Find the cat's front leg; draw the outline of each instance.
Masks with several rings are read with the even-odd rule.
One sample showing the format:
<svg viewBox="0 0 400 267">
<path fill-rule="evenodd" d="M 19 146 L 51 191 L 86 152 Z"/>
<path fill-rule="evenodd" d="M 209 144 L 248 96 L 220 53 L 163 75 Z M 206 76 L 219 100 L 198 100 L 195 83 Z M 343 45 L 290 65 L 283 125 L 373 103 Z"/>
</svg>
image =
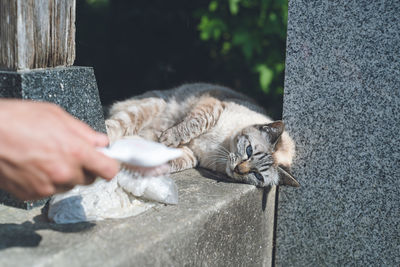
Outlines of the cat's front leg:
<svg viewBox="0 0 400 267">
<path fill-rule="evenodd" d="M 113 105 L 110 111 L 110 117 L 105 122 L 108 135 L 111 143 L 125 136 L 138 135 L 143 127 L 151 123 L 153 119 L 164 111 L 166 104 L 164 100 L 159 98 L 149 97 L 150 98 L 138 99 L 131 99 L 119 102 Z"/>
<path fill-rule="evenodd" d="M 179 124 L 178 126 L 174 126 L 162 132 L 159 138 L 159 142 L 165 144 L 166 146 L 173 147 L 178 147 L 183 141 L 180 135 L 181 130 L 179 129 L 178 128 Z"/>
<path fill-rule="evenodd" d="M 181 145 L 189 143 L 191 140 L 208 131 L 212 127 L 216 124 L 224 108 L 222 103 L 217 99 L 213 97 L 207 96 L 203 96 L 197 103 L 188 115 L 184 119 L 182 122 L 168 129 L 161 134 L 159 141 L 164 144 L 171 147 L 177 147 Z"/>
<path fill-rule="evenodd" d="M 183 153 L 184 154 L 180 157 L 176 159 L 169 162 L 170 168 L 170 172 L 172 173 L 177 172 L 196 167 L 198 163 L 198 161 L 192 150 L 188 147 L 184 145 L 181 149 Z"/>
</svg>

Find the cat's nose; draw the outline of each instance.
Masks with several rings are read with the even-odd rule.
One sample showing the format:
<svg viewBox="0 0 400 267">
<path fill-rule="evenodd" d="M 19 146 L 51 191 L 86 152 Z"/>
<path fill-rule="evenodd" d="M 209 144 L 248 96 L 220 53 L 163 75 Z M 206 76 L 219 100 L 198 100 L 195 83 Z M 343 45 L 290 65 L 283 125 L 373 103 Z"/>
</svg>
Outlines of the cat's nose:
<svg viewBox="0 0 400 267">
<path fill-rule="evenodd" d="M 238 173 L 239 174 L 245 174 L 249 172 L 251 168 L 250 169 L 250 165 L 248 161 L 245 161 L 241 163 L 235 166 L 237 167 L 234 168 L 234 172 Z"/>
</svg>

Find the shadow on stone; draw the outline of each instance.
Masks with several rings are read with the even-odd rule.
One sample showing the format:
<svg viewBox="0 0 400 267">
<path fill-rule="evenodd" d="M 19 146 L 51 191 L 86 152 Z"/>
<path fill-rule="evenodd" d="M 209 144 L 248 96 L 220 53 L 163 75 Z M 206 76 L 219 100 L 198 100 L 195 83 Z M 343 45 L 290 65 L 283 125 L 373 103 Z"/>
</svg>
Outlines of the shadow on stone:
<svg viewBox="0 0 400 267">
<path fill-rule="evenodd" d="M 13 247 L 34 247 L 38 246 L 43 237 L 36 233 L 32 223 L 30 222 L 25 222 L 21 224 L 0 224 L 0 250 Z"/>
<path fill-rule="evenodd" d="M 262 188 L 263 192 L 262 197 L 262 207 L 263 213 L 266 209 L 267 203 L 267 198 L 269 193 L 271 189 L 271 186 L 266 187 Z"/>
<path fill-rule="evenodd" d="M 42 209 L 42 214 L 37 216 L 33 218 L 34 222 L 26 221 L 20 224 L 12 223 L 0 224 L 0 250 L 15 247 L 38 247 L 42 239 L 41 235 L 36 232 L 39 230 L 51 230 L 59 232 L 68 233 L 73 233 L 86 231 L 90 229 L 95 226 L 95 224 L 86 222 L 82 223 L 68 224 L 56 224 L 48 222 L 47 217 L 44 212 L 45 209 Z"/>
<path fill-rule="evenodd" d="M 229 177 L 223 174 L 214 172 L 203 168 L 197 168 L 197 169 L 201 175 L 205 178 L 214 180 L 218 182 L 229 183 L 239 183 L 241 182 L 235 181 Z M 270 186 L 262 188 L 258 188 L 259 190 L 263 190 L 261 207 L 264 212 L 266 210 L 267 202 L 267 198 L 269 193 L 271 189 L 271 186 Z"/>
<path fill-rule="evenodd" d="M 224 174 L 211 171 L 207 169 L 201 168 L 196 168 L 201 175 L 205 178 L 214 180 L 218 182 L 231 183 L 237 183 L 239 182 L 235 181 L 231 178 Z"/>
</svg>

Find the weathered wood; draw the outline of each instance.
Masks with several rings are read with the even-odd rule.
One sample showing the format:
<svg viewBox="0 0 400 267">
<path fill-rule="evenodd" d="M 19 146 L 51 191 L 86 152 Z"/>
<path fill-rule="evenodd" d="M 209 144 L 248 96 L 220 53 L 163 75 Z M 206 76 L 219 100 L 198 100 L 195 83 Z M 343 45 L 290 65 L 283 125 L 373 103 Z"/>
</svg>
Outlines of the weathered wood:
<svg viewBox="0 0 400 267">
<path fill-rule="evenodd" d="M 76 5 L 75 0 L 0 0 L 0 69 L 11 70 L 18 70 L 64 66 L 69 66 L 73 64 L 75 57 L 75 9 Z"/>
</svg>

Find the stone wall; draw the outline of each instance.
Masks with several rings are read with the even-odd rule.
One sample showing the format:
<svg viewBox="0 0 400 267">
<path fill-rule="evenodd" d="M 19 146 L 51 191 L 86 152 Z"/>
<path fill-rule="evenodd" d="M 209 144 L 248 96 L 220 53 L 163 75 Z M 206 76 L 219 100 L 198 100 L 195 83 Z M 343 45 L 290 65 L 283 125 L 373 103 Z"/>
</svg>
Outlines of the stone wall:
<svg viewBox="0 0 400 267">
<path fill-rule="evenodd" d="M 278 213 L 276 266 L 361 265 L 396 266 L 400 264 L 400 90 L 400 3 L 395 1 L 359 1 L 297 0 L 289 2 L 289 12 L 284 107 L 284 119 L 298 146 L 296 162 L 293 172 L 303 186 L 299 189 L 280 188 Z"/>
</svg>

